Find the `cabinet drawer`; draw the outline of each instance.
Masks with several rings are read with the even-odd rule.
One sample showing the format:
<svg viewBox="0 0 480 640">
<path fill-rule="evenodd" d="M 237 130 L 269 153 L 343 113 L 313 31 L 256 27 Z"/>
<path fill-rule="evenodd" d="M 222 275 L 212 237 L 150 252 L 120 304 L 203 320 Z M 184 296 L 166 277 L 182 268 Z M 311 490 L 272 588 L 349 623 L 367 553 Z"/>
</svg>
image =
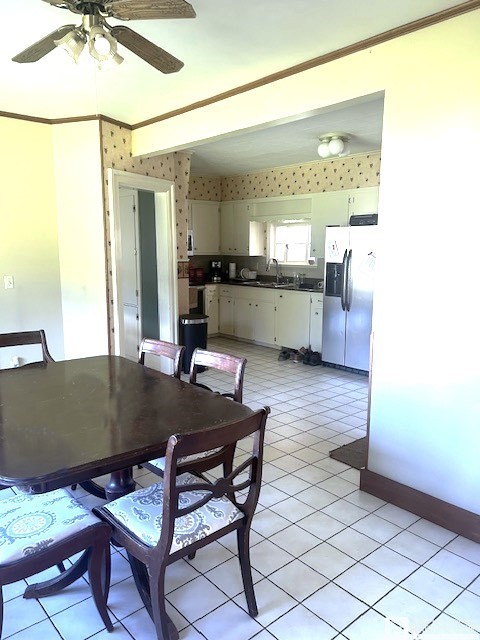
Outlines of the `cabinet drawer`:
<svg viewBox="0 0 480 640">
<path fill-rule="evenodd" d="M 234 295 L 235 299 L 241 299 L 260 302 L 274 302 L 274 298 L 275 292 L 272 290 L 268 290 L 260 288 L 252 287 L 244 286 L 246 287 L 239 286 L 234 288 Z"/>
</svg>

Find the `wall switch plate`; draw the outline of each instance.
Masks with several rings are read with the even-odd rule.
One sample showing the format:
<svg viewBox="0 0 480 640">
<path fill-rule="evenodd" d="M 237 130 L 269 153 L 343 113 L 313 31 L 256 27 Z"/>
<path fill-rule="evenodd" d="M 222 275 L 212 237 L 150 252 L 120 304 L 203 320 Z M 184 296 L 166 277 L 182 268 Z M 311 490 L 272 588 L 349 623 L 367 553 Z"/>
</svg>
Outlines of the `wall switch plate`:
<svg viewBox="0 0 480 640">
<path fill-rule="evenodd" d="M 13 289 L 14 287 L 14 277 L 9 275 L 4 275 L 4 288 L 7 289 Z"/>
</svg>

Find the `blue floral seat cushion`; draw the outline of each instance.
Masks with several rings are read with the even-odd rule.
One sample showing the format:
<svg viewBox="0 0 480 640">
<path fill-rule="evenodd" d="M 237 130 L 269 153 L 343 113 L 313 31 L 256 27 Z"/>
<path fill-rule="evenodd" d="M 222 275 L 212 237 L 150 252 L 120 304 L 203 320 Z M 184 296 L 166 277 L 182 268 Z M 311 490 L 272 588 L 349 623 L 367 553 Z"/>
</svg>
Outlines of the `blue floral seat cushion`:
<svg viewBox="0 0 480 640">
<path fill-rule="evenodd" d="M 155 546 L 159 540 L 162 528 L 162 515 L 164 490 L 163 483 L 159 482 L 147 487 L 124 496 L 104 505 L 103 509 L 107 510 L 125 527 L 148 546 Z M 175 552 L 243 517 L 243 513 L 226 497 L 212 498 L 206 504 L 186 515 L 176 519 L 170 554 Z M 206 496 L 206 491 L 186 491 L 181 494 L 179 499 L 181 508 L 194 504 L 202 500 Z M 200 482 L 197 477 L 189 473 L 185 473 L 176 477 L 177 484 L 187 485 Z"/>
<path fill-rule="evenodd" d="M 178 460 L 178 464 L 194 462 L 196 460 L 198 460 L 214 454 L 220 451 L 222 448 L 217 448 L 197 454 L 181 457 Z M 148 461 L 149 464 L 155 467 L 164 472 L 166 459 L 165 457 L 163 457 Z"/>
<path fill-rule="evenodd" d="M 97 524 L 99 520 L 86 508 L 76 500 L 64 489 L 59 489 L 47 493 L 34 495 L 21 493 L 0 501 L 0 564 L 7 564 L 24 558 L 67 538 L 91 525 Z"/>
</svg>

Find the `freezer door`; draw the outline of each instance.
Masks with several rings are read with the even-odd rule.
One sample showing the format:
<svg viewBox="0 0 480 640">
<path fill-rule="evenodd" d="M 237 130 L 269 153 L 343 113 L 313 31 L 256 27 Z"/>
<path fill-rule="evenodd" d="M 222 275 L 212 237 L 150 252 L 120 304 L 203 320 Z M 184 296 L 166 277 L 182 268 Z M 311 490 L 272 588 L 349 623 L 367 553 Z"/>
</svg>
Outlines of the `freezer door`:
<svg viewBox="0 0 480 640">
<path fill-rule="evenodd" d="M 367 371 L 369 370 L 370 340 L 372 321 L 376 236 L 377 226 L 360 226 L 358 227 L 350 227 L 350 249 L 347 262 L 347 296 L 346 304 L 347 308 L 346 321 L 345 354 L 345 366 Z"/>
<path fill-rule="evenodd" d="M 323 317 L 322 348 L 322 360 L 329 363 L 344 365 L 345 351 L 346 312 L 345 307 L 345 263 L 348 252 L 349 227 L 326 227 L 325 261 Z"/>
</svg>

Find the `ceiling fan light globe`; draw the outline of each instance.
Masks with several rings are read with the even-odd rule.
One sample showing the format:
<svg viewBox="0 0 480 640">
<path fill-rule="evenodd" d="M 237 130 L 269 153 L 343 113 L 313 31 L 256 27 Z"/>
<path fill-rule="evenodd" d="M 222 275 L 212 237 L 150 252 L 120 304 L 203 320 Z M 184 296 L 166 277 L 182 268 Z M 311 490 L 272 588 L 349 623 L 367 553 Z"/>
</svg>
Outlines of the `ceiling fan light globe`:
<svg viewBox="0 0 480 640">
<path fill-rule="evenodd" d="M 99 25 L 90 29 L 89 38 L 89 51 L 91 56 L 100 62 L 104 62 L 113 59 L 117 53 L 117 43 L 114 37 L 105 31 Z"/>
<path fill-rule="evenodd" d="M 102 71 L 107 71 L 119 65 L 124 62 L 124 58 L 117 53 L 112 57 L 107 60 L 98 62 L 98 69 Z"/>
<path fill-rule="evenodd" d="M 94 39 L 93 44 L 96 52 L 100 55 L 108 55 L 111 50 L 111 45 L 106 38 L 102 36 L 99 36 Z"/>
<path fill-rule="evenodd" d="M 77 63 L 86 43 L 86 39 L 83 33 L 78 29 L 73 29 L 60 39 L 54 40 L 54 44 L 59 48 L 65 50 L 73 59 Z"/>
</svg>

